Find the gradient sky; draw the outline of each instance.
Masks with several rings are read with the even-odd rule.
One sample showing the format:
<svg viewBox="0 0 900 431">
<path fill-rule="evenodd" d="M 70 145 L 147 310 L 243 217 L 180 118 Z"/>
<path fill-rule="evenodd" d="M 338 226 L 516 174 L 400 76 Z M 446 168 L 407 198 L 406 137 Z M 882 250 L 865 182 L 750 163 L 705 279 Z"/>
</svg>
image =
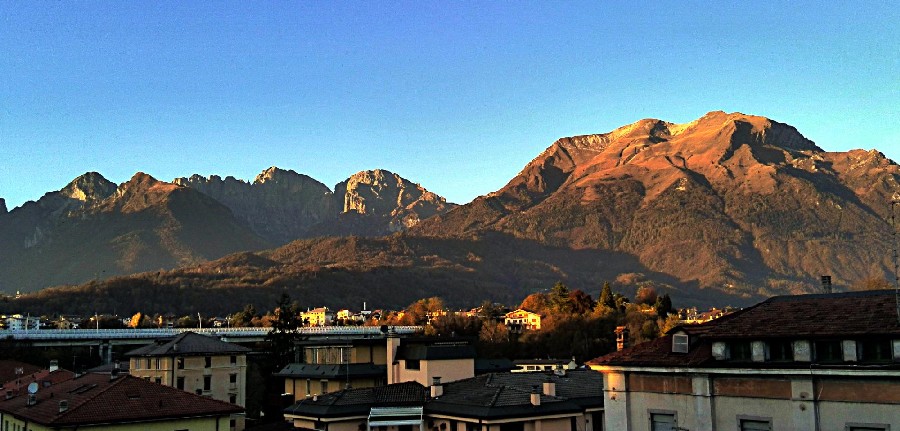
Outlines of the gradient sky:
<svg viewBox="0 0 900 431">
<path fill-rule="evenodd" d="M 538 2 L 474 1 L 332 1 L 0 2 L 0 195 L 11 209 L 61 187 L 83 172 L 95 171 L 120 184 L 140 170 L 163 180 L 199 173 L 250 179 L 273 165 L 307 174 L 331 187 L 359 170 L 387 168 L 459 204 L 498 189 L 558 137 L 603 132 L 647 117 L 686 123 L 714 109 L 760 115 L 793 125 L 827 151 L 877 148 L 895 161 L 900 160 L 900 19 L 896 2 L 634 2 L 630 1 Z"/>
</svg>

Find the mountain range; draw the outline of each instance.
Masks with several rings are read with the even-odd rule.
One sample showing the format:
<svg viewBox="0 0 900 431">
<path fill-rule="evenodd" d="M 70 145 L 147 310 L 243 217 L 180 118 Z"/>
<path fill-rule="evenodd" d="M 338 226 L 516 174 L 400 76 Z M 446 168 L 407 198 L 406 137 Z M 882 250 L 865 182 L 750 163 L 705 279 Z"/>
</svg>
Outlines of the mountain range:
<svg viewBox="0 0 900 431">
<path fill-rule="evenodd" d="M 864 280 L 892 278 L 891 199 L 900 189 L 900 167 L 876 150 L 824 151 L 791 126 L 758 116 L 712 112 L 684 125 L 648 118 L 603 134 L 567 137 L 557 140 L 500 189 L 459 207 L 388 171 L 364 171 L 335 186 L 334 191 L 304 175 L 271 167 L 250 183 L 230 178 L 192 176 L 164 184 L 140 173 L 120 187 L 89 173 L 58 192 L 0 215 L 0 241 L 17 245 L 0 251 L 0 284 L 31 290 L 55 284 L 82 282 L 101 270 L 106 275 L 155 271 L 74 288 L 55 288 L 32 298 L 32 305 L 53 297 L 74 299 L 79 291 L 103 291 L 113 302 L 130 285 L 150 285 L 182 303 L 182 308 L 199 307 L 182 298 L 200 291 L 223 293 L 234 301 L 263 305 L 284 289 L 310 305 L 368 301 L 398 307 L 425 296 L 442 295 L 449 304 L 471 304 L 473 298 L 514 301 L 561 280 L 595 295 L 603 281 L 610 281 L 626 293 L 649 283 L 692 303 L 748 303 L 768 295 L 817 291 L 821 275 L 829 275 L 839 290 Z M 224 257 L 229 252 L 263 250 Z"/>
<path fill-rule="evenodd" d="M 55 285 L 74 284 L 126 274 L 169 269 L 216 259 L 235 252 L 260 250 L 284 244 L 292 240 L 338 233 L 346 235 L 381 235 L 404 229 L 424 218 L 455 207 L 444 199 L 393 173 L 382 170 L 359 172 L 336 186 L 341 194 L 335 194 L 320 182 L 296 172 L 273 167 L 263 171 L 252 183 L 232 178 L 190 176 L 166 183 L 140 172 L 121 185 L 116 185 L 94 171 L 75 179 L 61 190 L 48 193 L 38 200 L 0 215 L 0 291 L 28 292 Z"/>
</svg>

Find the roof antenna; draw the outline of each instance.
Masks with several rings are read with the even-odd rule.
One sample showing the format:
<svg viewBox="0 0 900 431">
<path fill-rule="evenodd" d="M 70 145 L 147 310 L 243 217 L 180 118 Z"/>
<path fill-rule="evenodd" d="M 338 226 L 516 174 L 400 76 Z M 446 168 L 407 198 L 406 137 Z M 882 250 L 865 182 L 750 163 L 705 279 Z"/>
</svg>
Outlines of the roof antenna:
<svg viewBox="0 0 900 431">
<path fill-rule="evenodd" d="M 900 260 L 898 260 L 896 217 L 896 211 L 895 207 L 900 203 L 900 192 L 896 192 L 892 195 L 891 202 L 891 218 L 892 240 L 893 257 L 895 282 L 895 299 L 898 324 L 900 324 Z"/>
</svg>

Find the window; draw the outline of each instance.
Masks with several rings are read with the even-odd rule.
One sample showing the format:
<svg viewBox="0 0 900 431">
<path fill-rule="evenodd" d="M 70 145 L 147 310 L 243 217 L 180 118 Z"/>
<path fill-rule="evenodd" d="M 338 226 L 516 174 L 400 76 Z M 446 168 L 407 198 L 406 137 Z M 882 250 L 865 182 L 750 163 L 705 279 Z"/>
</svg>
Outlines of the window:
<svg viewBox="0 0 900 431">
<path fill-rule="evenodd" d="M 845 431 L 889 431 L 890 429 L 888 425 L 884 424 L 854 423 L 847 423 L 845 427 Z"/>
<path fill-rule="evenodd" d="M 211 376 L 204 376 L 203 390 L 206 391 L 210 391 L 211 389 Z"/>
<path fill-rule="evenodd" d="M 237 374 L 233 373 L 229 375 L 229 383 L 235 384 L 236 382 L 237 384 Z"/>
<path fill-rule="evenodd" d="M 508 423 L 500 423 L 500 431 L 524 431 L 524 422 L 512 422 Z"/>
<path fill-rule="evenodd" d="M 867 340 L 858 342 L 859 356 L 861 361 L 870 362 L 889 362 L 893 360 L 892 341 L 886 338 L 885 340 Z"/>
<path fill-rule="evenodd" d="M 824 341 L 817 341 L 814 345 L 815 357 L 817 361 L 821 363 L 836 362 L 843 362 L 843 353 L 840 340 L 826 340 Z"/>
<path fill-rule="evenodd" d="M 771 419 L 762 419 L 758 418 L 748 419 L 743 419 L 739 418 L 739 427 L 740 431 L 772 431 Z"/>
<path fill-rule="evenodd" d="M 147 369 L 151 369 L 151 358 L 146 358 L 145 362 L 146 366 L 145 368 Z"/>
<path fill-rule="evenodd" d="M 751 360 L 752 356 L 752 352 L 751 343 L 748 341 L 736 341 L 729 344 L 729 359 L 737 361 L 747 361 Z"/>
<path fill-rule="evenodd" d="M 793 344 L 791 341 L 777 340 L 775 341 L 771 341 L 767 344 L 769 351 L 769 360 L 774 361 L 793 361 Z"/>
<path fill-rule="evenodd" d="M 155 377 L 154 381 L 155 381 L 156 384 L 162 384 L 162 380 L 161 377 Z"/>
<path fill-rule="evenodd" d="M 235 394 L 230 394 L 229 397 L 229 402 L 232 404 L 236 404 L 237 399 Z"/>
<path fill-rule="evenodd" d="M 208 356 L 204 358 L 205 360 L 205 368 L 211 368 L 211 357 Z"/>
<path fill-rule="evenodd" d="M 672 351 L 680 353 L 687 353 L 689 349 L 689 340 L 688 335 L 684 334 L 675 334 L 672 338 Z"/>
<path fill-rule="evenodd" d="M 328 380 L 324 380 L 324 379 L 320 381 L 321 387 L 321 394 L 324 394 L 328 392 Z"/>
<path fill-rule="evenodd" d="M 650 427 L 651 431 L 671 431 L 675 430 L 677 423 L 676 417 L 674 413 L 656 413 L 650 412 Z"/>
<path fill-rule="evenodd" d="M 476 423 L 466 423 L 466 431 L 481 431 L 481 425 Z"/>
<path fill-rule="evenodd" d="M 311 395 L 312 391 L 311 390 L 311 379 L 307 379 L 306 382 L 306 393 L 307 395 Z"/>
<path fill-rule="evenodd" d="M 185 386 L 184 387 L 185 379 L 184 377 L 177 377 L 176 381 L 176 385 L 177 389 L 184 390 Z"/>
<path fill-rule="evenodd" d="M 230 358 L 230 364 L 233 366 L 237 365 L 237 356 L 233 355 L 231 355 Z"/>
<path fill-rule="evenodd" d="M 156 370 L 160 370 L 161 368 L 161 360 L 160 358 L 156 358 L 155 361 L 155 368 Z"/>
<path fill-rule="evenodd" d="M 409 370 L 419 370 L 420 368 L 420 361 L 418 360 L 412 360 L 408 359 L 406 360 L 405 361 L 405 368 Z"/>
<path fill-rule="evenodd" d="M 178 357 L 176 361 L 177 363 L 177 369 L 184 369 L 184 358 L 182 357 Z"/>
</svg>

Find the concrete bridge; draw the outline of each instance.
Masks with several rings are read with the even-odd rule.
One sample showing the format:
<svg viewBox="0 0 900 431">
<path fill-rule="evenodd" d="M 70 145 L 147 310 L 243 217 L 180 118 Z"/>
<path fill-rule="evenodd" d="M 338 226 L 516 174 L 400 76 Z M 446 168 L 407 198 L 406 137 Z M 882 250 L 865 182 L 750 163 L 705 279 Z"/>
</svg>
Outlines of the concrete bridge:
<svg viewBox="0 0 900 431">
<path fill-rule="evenodd" d="M 224 341 L 236 343 L 249 343 L 263 341 L 272 328 L 247 327 L 238 327 L 220 328 L 161 328 L 139 329 L 76 329 L 22 330 L 18 331 L 0 330 L 0 341 L 16 341 L 36 347 L 57 347 L 96 346 L 105 364 L 111 362 L 113 346 L 146 345 L 158 339 L 173 337 L 184 332 L 193 332 L 219 338 Z M 301 336 L 311 338 L 323 338 L 344 336 L 353 337 L 378 336 L 382 335 L 380 327 L 368 326 L 325 326 L 298 328 L 297 333 Z M 423 331 L 423 326 L 394 326 L 394 330 L 400 334 L 411 334 Z"/>
</svg>

